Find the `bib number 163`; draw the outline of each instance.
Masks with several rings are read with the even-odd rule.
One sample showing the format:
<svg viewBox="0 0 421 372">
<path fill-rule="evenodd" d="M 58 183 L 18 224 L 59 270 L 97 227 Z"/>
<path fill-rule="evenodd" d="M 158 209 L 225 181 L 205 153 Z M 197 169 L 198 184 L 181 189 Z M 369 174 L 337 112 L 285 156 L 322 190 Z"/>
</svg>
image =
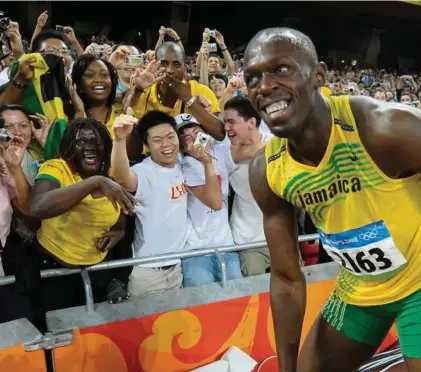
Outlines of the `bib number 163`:
<svg viewBox="0 0 421 372">
<path fill-rule="evenodd" d="M 378 272 L 386 271 L 392 267 L 392 262 L 385 254 L 381 248 L 375 247 L 367 250 L 357 250 L 357 252 L 342 252 L 338 250 L 334 250 L 330 249 L 329 252 L 334 260 L 340 262 L 345 269 L 356 274 L 371 274 Z"/>
</svg>

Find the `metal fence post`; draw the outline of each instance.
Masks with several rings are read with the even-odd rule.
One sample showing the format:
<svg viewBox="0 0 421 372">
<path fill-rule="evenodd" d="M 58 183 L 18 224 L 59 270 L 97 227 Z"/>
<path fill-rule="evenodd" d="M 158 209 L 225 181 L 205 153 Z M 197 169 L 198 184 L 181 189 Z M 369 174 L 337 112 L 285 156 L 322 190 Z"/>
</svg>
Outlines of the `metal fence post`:
<svg viewBox="0 0 421 372">
<path fill-rule="evenodd" d="M 216 248 L 215 250 L 215 254 L 217 258 L 221 269 L 222 277 L 222 287 L 225 288 L 226 288 L 227 284 L 227 275 L 225 258 L 224 257 L 218 249 Z"/>
<path fill-rule="evenodd" d="M 87 312 L 93 312 L 94 310 L 94 303 L 93 298 L 91 281 L 88 273 L 86 269 L 87 268 L 82 268 L 81 271 L 81 275 L 82 277 L 85 294 L 86 304 L 86 308 Z"/>
</svg>

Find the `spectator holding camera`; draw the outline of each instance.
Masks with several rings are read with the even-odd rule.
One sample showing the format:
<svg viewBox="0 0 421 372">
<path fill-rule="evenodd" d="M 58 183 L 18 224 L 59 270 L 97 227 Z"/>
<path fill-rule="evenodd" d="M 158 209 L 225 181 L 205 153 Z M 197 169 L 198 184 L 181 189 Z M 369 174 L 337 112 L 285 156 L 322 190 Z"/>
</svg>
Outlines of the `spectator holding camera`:
<svg viewBox="0 0 421 372">
<path fill-rule="evenodd" d="M 197 62 L 197 68 L 199 72 L 201 69 L 202 63 L 205 63 L 208 67 L 208 73 L 221 73 L 229 77 L 233 75 L 235 71 L 235 64 L 226 46 L 224 38 L 220 32 L 216 30 L 210 30 L 206 28 L 203 34 L 203 40 L 201 50 L 203 50 L 203 46 L 206 46 L 205 50 L 209 51 L 208 55 L 204 55 L 203 53 L 199 52 L 199 56 Z M 218 46 L 226 64 L 226 71 L 223 70 L 223 62 L 216 53 L 217 51 L 216 46 Z M 215 39 L 216 43 L 210 43 L 211 39 Z M 210 47 L 216 44 L 214 48 Z"/>
<path fill-rule="evenodd" d="M 228 205 L 229 183 L 228 176 L 237 167 L 232 159 L 229 145 L 215 142 L 205 133 L 196 119 L 192 115 L 182 114 L 175 117 L 182 149 L 185 155 L 182 161 L 182 170 L 185 183 L 189 190 L 188 199 L 188 213 L 192 222 L 192 228 L 188 236 L 185 249 L 189 250 L 201 248 L 216 248 L 234 244 L 228 219 Z M 182 264 L 184 280 L 184 287 L 198 286 L 215 282 L 222 280 L 221 268 L 215 254 L 183 259 Z M 238 279 L 242 277 L 238 252 L 224 253 L 227 272 L 227 279 Z M 203 151 L 209 152 L 209 156 Z"/>
<path fill-rule="evenodd" d="M 17 137 L 12 138 L 0 125 L 0 277 L 7 275 L 16 275 L 10 264 L 10 256 L 13 256 L 13 251 L 17 249 L 16 244 L 16 240 L 11 231 L 11 227 L 13 211 L 13 206 L 26 210 L 26 206 L 29 194 L 29 187 L 24 175 L 20 166 L 21 159 L 24 152 L 23 144 L 21 139 Z M 19 283 L 5 286 L 0 286 L 0 323 L 7 322 L 26 317 L 29 321 L 33 321 L 33 313 L 29 297 L 23 293 L 22 289 Z M 18 258 L 23 261 L 22 257 Z"/>
</svg>

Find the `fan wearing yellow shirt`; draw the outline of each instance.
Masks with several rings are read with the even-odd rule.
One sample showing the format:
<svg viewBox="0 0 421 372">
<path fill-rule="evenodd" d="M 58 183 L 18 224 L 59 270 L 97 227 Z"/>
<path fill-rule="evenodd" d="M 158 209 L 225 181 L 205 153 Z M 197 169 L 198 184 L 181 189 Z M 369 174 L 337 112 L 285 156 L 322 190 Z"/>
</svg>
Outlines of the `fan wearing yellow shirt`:
<svg viewBox="0 0 421 372">
<path fill-rule="evenodd" d="M 116 118 L 123 113 L 122 105 L 116 101 L 116 95 L 118 80 L 118 76 L 114 66 L 110 63 L 94 55 L 85 54 L 79 57 L 75 62 L 72 69 L 72 79 L 68 79 L 67 83 L 73 106 L 75 113 L 73 118 L 93 118 L 104 124 L 108 130 L 110 135 L 113 136 L 112 125 Z"/>
<path fill-rule="evenodd" d="M 96 264 L 104 260 L 108 252 L 124 237 L 125 221 L 124 214 L 134 213 L 134 198 L 126 191 L 108 177 L 110 169 L 112 140 L 105 126 L 95 119 L 76 119 L 70 122 L 65 130 L 59 150 L 60 158 L 47 161 L 40 168 L 32 193 L 30 205 L 30 212 L 32 216 L 41 220 L 41 226 L 31 249 L 38 270 L 64 267 L 73 268 Z M 36 306 L 39 310 L 41 319 L 46 310 L 75 306 L 81 303 L 83 290 L 80 274 L 40 281 L 39 291 L 35 294 Z M 109 280 L 104 280 L 104 273 L 96 272 L 91 275 L 95 298 L 103 299 Z"/>
<path fill-rule="evenodd" d="M 220 113 L 220 108 L 217 99 L 214 94 L 207 86 L 200 84 L 193 80 L 187 81 L 187 68 L 185 62 L 186 57 L 183 49 L 177 44 L 173 42 L 165 42 L 160 46 L 156 52 L 156 58 L 160 66 L 163 71 L 163 75 L 158 78 L 145 79 L 148 73 L 143 73 L 141 78 L 135 79 L 136 85 L 135 96 L 131 99 L 133 112 L 137 118 L 142 118 L 147 112 L 159 110 L 166 113 L 174 117 L 182 113 L 191 114 L 196 118 L 205 131 L 217 140 L 223 140 L 225 136 L 225 132 L 223 122 L 219 117 Z M 209 111 L 198 101 L 197 96 L 201 96 L 210 101 L 211 106 Z"/>
<path fill-rule="evenodd" d="M 280 371 L 317 372 L 354 372 L 376 352 L 395 320 L 407 372 L 421 372 L 421 112 L 417 109 L 377 101 L 367 97 L 352 96 L 324 97 L 320 90 L 326 74 L 325 66 L 319 63 L 315 46 L 309 37 L 296 30 L 287 28 L 274 28 L 261 31 L 252 38 L 246 50 L 244 60 L 244 74 L 251 102 L 274 135 L 262 152 L 258 153 L 250 165 L 249 175 L 252 192 L 264 215 L 264 229 L 271 256 L 271 301 Z M 299 265 L 295 208 L 304 209 L 311 217 L 326 251 L 342 267 L 335 288 L 309 333 L 298 359 L 303 320 L 306 306 L 306 282 Z"/>
</svg>

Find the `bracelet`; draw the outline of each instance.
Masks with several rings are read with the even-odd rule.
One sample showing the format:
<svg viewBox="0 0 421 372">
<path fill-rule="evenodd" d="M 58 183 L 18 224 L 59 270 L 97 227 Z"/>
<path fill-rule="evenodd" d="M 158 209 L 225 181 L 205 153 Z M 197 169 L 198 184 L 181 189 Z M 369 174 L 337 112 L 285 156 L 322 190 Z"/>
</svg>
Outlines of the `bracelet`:
<svg viewBox="0 0 421 372">
<path fill-rule="evenodd" d="M 221 52 L 224 52 L 228 50 L 227 46 L 225 49 L 221 49 Z"/>
<path fill-rule="evenodd" d="M 24 85 L 18 82 L 14 79 L 12 79 L 11 82 L 13 86 L 19 89 L 25 89 L 27 85 Z"/>
<path fill-rule="evenodd" d="M 180 42 L 181 40 L 181 38 L 178 39 L 173 41 L 176 43 Z"/>
</svg>

